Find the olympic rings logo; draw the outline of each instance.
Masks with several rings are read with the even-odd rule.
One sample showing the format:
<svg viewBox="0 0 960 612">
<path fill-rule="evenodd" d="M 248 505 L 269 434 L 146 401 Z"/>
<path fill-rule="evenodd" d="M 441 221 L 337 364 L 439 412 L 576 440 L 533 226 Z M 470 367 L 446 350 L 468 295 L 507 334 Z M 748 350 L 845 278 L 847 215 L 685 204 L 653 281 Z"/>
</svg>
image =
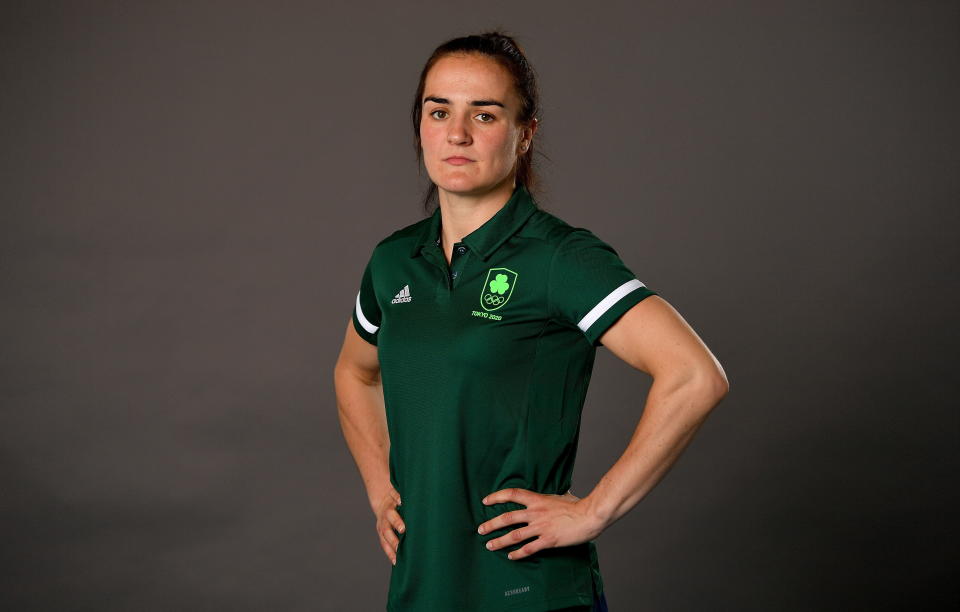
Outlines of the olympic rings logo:
<svg viewBox="0 0 960 612">
<path fill-rule="evenodd" d="M 503 304 L 506 300 L 506 298 L 502 296 L 498 296 L 488 293 L 483 298 L 484 302 L 488 305 L 499 305 Z"/>
</svg>

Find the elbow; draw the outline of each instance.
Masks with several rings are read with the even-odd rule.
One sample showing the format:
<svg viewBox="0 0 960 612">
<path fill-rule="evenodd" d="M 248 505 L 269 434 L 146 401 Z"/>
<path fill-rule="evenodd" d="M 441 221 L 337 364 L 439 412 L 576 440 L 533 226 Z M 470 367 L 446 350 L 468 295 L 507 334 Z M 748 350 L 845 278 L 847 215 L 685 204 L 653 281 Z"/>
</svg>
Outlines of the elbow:
<svg viewBox="0 0 960 612">
<path fill-rule="evenodd" d="M 715 363 L 715 367 L 708 368 L 700 377 L 701 383 L 700 387 L 705 401 L 711 409 L 717 405 L 729 394 L 730 384 L 725 372 L 719 363 Z"/>
<path fill-rule="evenodd" d="M 687 390 L 697 407 L 697 412 L 702 412 L 704 416 L 719 404 L 729 392 L 729 382 L 725 373 L 718 363 L 714 363 L 701 367 L 691 369 L 684 379 L 683 385 Z"/>
<path fill-rule="evenodd" d="M 714 359 L 709 362 L 693 365 L 680 371 L 673 371 L 664 377 L 663 387 L 666 393 L 681 391 L 689 397 L 697 412 L 702 412 L 704 416 L 720 403 L 729 393 L 730 385 L 726 374 L 718 362 Z M 654 376 L 656 381 L 662 377 Z"/>
</svg>

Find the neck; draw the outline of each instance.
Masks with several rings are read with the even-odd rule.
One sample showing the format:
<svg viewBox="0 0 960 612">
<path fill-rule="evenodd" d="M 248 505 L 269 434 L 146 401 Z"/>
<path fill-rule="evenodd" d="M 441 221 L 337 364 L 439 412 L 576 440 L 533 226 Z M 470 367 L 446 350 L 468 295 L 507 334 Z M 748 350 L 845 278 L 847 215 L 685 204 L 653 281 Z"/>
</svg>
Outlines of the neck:
<svg viewBox="0 0 960 612">
<path fill-rule="evenodd" d="M 442 245 L 445 252 L 449 252 L 454 244 L 477 229 L 496 214 L 507 203 L 515 188 L 514 176 L 510 176 L 490 190 L 478 194 L 450 192 L 438 187 L 438 192 L 442 223 L 441 228 Z"/>
</svg>

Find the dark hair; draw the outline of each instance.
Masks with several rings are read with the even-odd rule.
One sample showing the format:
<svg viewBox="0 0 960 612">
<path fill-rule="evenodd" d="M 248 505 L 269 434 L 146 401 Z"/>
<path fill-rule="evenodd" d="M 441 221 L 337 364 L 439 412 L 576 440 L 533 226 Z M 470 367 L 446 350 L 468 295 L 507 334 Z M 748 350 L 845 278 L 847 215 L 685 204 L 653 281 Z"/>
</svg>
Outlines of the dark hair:
<svg viewBox="0 0 960 612">
<path fill-rule="evenodd" d="M 422 102 L 427 74 L 436 62 L 444 56 L 463 53 L 474 53 L 486 55 L 500 63 L 512 75 L 514 88 L 521 102 L 517 118 L 518 123 L 527 124 L 534 118 L 539 119 L 541 112 L 539 94 L 535 72 L 515 40 L 501 31 L 492 31 L 477 35 L 471 35 L 452 39 L 437 47 L 427 61 L 421 73 L 412 110 L 412 118 L 414 133 L 414 145 L 419 166 L 422 161 L 422 145 L 420 135 L 420 124 L 422 116 Z M 516 182 L 524 185 L 531 193 L 538 188 L 538 180 L 533 167 L 533 142 L 518 159 L 516 174 Z M 437 186 L 431 181 L 423 200 L 424 211 L 429 212 L 430 204 L 437 196 Z"/>
</svg>

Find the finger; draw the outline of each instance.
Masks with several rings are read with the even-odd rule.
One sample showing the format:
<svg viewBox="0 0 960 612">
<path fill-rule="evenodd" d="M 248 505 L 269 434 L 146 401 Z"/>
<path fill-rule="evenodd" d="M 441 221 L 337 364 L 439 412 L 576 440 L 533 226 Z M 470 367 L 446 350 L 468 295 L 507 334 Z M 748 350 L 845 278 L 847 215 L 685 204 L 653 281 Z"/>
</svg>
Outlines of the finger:
<svg viewBox="0 0 960 612">
<path fill-rule="evenodd" d="M 530 556 L 542 549 L 547 547 L 541 544 L 542 538 L 537 538 L 537 539 L 523 546 L 518 549 L 507 554 L 507 558 L 511 560 L 519 560 Z"/>
<path fill-rule="evenodd" d="M 394 551 L 390 545 L 381 535 L 379 538 L 383 551 L 394 566 L 396 563 L 396 556 Z"/>
<path fill-rule="evenodd" d="M 508 501 L 511 489 L 501 489 L 490 494 L 485 497 L 482 501 L 483 504 L 488 505 L 497 503 L 501 503 L 504 501 Z"/>
<path fill-rule="evenodd" d="M 539 536 L 520 547 L 518 549 L 507 554 L 508 560 L 515 560 L 524 558 L 532 555 L 541 550 L 554 547 L 556 544 L 556 538 L 547 537 L 545 534 L 540 534 Z"/>
<path fill-rule="evenodd" d="M 396 531 L 400 533 L 404 533 L 405 529 L 405 523 L 399 513 L 394 509 L 388 512 L 388 518 L 391 524 Z"/>
<path fill-rule="evenodd" d="M 513 487 L 500 490 L 490 494 L 484 498 L 483 503 L 486 505 L 511 501 L 527 506 L 534 500 L 534 496 L 539 495 L 529 490 Z"/>
<path fill-rule="evenodd" d="M 391 563 L 396 564 L 396 547 L 389 540 L 386 534 L 393 532 L 390 528 L 382 529 L 378 528 L 377 531 L 379 541 L 384 551 Z"/>
<path fill-rule="evenodd" d="M 390 545 L 393 551 L 397 550 L 399 543 L 399 539 L 397 535 L 390 524 L 384 521 L 378 529 L 378 532 L 383 539 Z"/>
<path fill-rule="evenodd" d="M 516 544 L 518 542 L 528 539 L 537 535 L 537 530 L 533 527 L 527 526 L 515 529 L 497 538 L 492 539 L 487 542 L 486 547 L 490 550 L 495 550 Z"/>
<path fill-rule="evenodd" d="M 504 513 L 478 526 L 478 534 L 490 533 L 506 526 L 519 523 L 529 523 L 528 511 L 524 509 L 522 510 L 516 510 Z"/>
</svg>

